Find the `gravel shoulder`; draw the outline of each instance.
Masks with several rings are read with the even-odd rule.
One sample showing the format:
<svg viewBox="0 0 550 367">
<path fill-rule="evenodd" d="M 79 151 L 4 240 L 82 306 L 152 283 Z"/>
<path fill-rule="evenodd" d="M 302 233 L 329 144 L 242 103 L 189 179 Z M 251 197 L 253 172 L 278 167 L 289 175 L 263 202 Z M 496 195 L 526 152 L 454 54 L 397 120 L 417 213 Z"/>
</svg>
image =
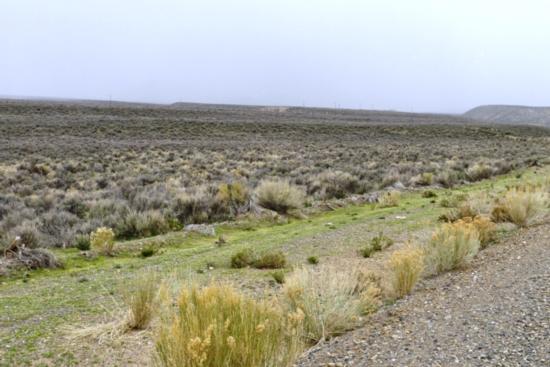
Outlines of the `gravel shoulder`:
<svg viewBox="0 0 550 367">
<path fill-rule="evenodd" d="M 313 348 L 298 362 L 297 366 L 550 366 L 550 223 L 528 229 L 516 231 L 513 235 L 481 252 L 468 269 L 449 273 L 423 281 L 411 296 L 383 309 L 369 318 L 366 326 Z"/>
</svg>

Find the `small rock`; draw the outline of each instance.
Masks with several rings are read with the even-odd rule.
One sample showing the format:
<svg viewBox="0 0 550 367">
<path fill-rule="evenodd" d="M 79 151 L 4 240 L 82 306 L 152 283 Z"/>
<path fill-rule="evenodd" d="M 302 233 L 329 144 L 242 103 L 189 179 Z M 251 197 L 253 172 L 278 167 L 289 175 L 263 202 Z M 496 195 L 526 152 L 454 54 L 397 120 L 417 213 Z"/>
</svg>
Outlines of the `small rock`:
<svg viewBox="0 0 550 367">
<path fill-rule="evenodd" d="M 215 228 L 213 225 L 201 224 L 189 224 L 184 227 L 184 231 L 187 232 L 193 232 L 201 234 L 207 236 L 212 236 L 212 237 L 216 236 Z"/>
</svg>

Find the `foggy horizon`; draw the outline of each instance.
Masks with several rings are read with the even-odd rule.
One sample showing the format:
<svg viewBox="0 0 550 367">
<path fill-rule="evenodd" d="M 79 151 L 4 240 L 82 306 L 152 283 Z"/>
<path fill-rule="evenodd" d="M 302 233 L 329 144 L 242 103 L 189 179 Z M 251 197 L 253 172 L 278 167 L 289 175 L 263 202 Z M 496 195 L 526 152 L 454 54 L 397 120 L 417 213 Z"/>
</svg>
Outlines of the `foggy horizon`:
<svg viewBox="0 0 550 367">
<path fill-rule="evenodd" d="M 232 4 L 218 1 L 119 1 L 114 4 L 105 0 L 87 3 L 56 0 L 46 3 L 35 0 L 25 0 L 1 5 L 0 30 L 5 35 L 4 56 L 0 60 L 0 96 L 16 97 L 99 100 L 168 104 L 177 102 L 252 105 L 268 105 L 390 110 L 409 112 L 462 113 L 479 105 L 499 104 L 537 106 L 549 106 L 546 96 L 550 95 L 550 74 L 546 70 L 550 60 L 550 26 L 544 19 L 550 8 L 544 1 L 525 1 L 521 6 L 511 1 L 460 2 L 444 1 L 395 2 L 321 1 L 311 5 L 287 1 L 267 2 L 238 1 Z"/>
</svg>

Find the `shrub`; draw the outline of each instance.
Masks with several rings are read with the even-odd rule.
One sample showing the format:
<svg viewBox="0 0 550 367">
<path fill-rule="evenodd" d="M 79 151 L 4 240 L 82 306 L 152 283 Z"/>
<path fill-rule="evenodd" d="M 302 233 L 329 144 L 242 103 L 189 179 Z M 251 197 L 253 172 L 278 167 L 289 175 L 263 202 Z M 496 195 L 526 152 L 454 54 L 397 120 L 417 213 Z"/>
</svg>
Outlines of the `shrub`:
<svg viewBox="0 0 550 367">
<path fill-rule="evenodd" d="M 131 329 L 144 329 L 148 327 L 153 316 L 155 308 L 155 301 L 158 289 L 158 278 L 151 274 L 147 274 L 138 277 L 132 282 L 135 283 L 131 286 L 129 291 L 124 292 L 124 299 L 129 311 L 129 317 L 126 325 Z"/>
<path fill-rule="evenodd" d="M 382 196 L 380 196 L 378 200 L 380 207 L 385 208 L 385 207 L 389 207 L 398 206 L 401 194 L 397 191 L 387 191 L 389 192 L 385 192 Z"/>
<path fill-rule="evenodd" d="M 308 190 L 309 194 L 315 194 L 324 199 L 339 198 L 343 198 L 348 194 L 357 192 L 359 188 L 359 179 L 349 173 L 340 171 L 333 171 L 329 170 L 321 173 L 313 177 L 313 178 L 309 184 L 309 189 Z"/>
<path fill-rule="evenodd" d="M 177 219 L 179 220 L 181 224 L 200 223 L 204 223 L 209 221 L 211 213 L 211 199 L 204 190 L 200 190 L 192 194 L 186 194 L 182 195 L 176 199 L 173 210 Z"/>
<path fill-rule="evenodd" d="M 491 177 L 493 175 L 493 171 L 492 167 L 489 166 L 484 163 L 477 163 L 467 169 L 466 174 L 471 181 L 477 181 Z"/>
<path fill-rule="evenodd" d="M 539 214 L 546 204 L 549 195 L 541 191 L 525 189 L 510 189 L 493 209 L 492 216 L 498 221 L 504 219 L 513 223 L 521 227 L 525 227 L 529 225 L 532 220 Z"/>
<path fill-rule="evenodd" d="M 472 218 L 477 216 L 480 214 L 478 210 L 472 206 L 472 204 L 468 201 L 460 204 L 457 208 L 450 210 L 446 213 L 442 214 L 439 218 L 439 220 L 449 222 L 454 222 L 464 218 Z"/>
<path fill-rule="evenodd" d="M 414 287 L 423 271 L 424 267 L 424 254 L 421 249 L 410 245 L 394 252 L 392 254 L 388 261 L 388 266 L 391 272 L 393 289 L 397 297 L 402 297 L 410 293 Z"/>
<path fill-rule="evenodd" d="M 145 258 L 153 256 L 156 252 L 157 251 L 155 247 L 151 245 L 147 245 L 141 249 L 141 253 L 140 251 L 142 257 Z"/>
<path fill-rule="evenodd" d="M 39 247 L 40 243 L 40 234 L 33 223 L 28 221 L 24 221 L 23 223 L 10 230 L 8 236 L 11 240 L 17 237 L 19 237 L 21 243 L 25 245 L 28 248 L 35 248 Z"/>
<path fill-rule="evenodd" d="M 216 196 L 219 203 L 226 207 L 229 212 L 233 215 L 237 213 L 240 207 L 246 204 L 249 198 L 249 193 L 247 188 L 242 183 L 236 182 L 234 183 L 225 183 L 221 184 L 218 188 L 218 192 Z"/>
<path fill-rule="evenodd" d="M 457 172 L 452 170 L 446 170 L 442 172 L 436 177 L 436 181 L 444 187 L 446 188 L 450 188 L 454 187 L 459 180 L 459 177 Z"/>
<path fill-rule="evenodd" d="M 305 316 L 304 323 L 307 338 L 313 342 L 321 340 L 340 334 L 357 326 L 361 316 L 372 302 L 369 297 L 373 292 L 366 292 L 371 284 L 360 283 L 361 273 L 356 267 L 340 268 L 330 265 L 297 269 L 291 276 L 286 279 L 282 292 L 282 300 L 290 310 L 302 310 Z"/>
<path fill-rule="evenodd" d="M 285 273 L 282 271 L 274 271 L 276 272 L 272 272 L 271 275 L 274 280 L 277 284 L 284 284 L 285 280 Z"/>
<path fill-rule="evenodd" d="M 100 227 L 93 232 L 90 236 L 90 243 L 92 248 L 98 252 L 102 254 L 111 256 L 114 252 L 115 243 L 114 240 L 115 236 L 113 230 L 109 228 L 105 227 Z"/>
<path fill-rule="evenodd" d="M 459 223 L 464 222 L 473 224 L 477 231 L 479 235 L 479 239 L 481 248 L 485 248 L 489 243 L 493 242 L 496 238 L 496 227 L 494 223 L 488 218 L 483 216 L 477 216 L 473 218 L 467 217 L 456 222 Z"/>
<path fill-rule="evenodd" d="M 307 262 L 310 264 L 315 265 L 319 263 L 319 260 L 317 256 L 310 256 L 307 258 Z"/>
<path fill-rule="evenodd" d="M 260 366 L 281 367 L 289 367 L 303 349 L 302 338 L 302 329 L 303 315 L 299 310 L 285 315 L 277 305 L 271 302 L 258 301 L 245 297 L 229 286 L 223 285 L 211 285 L 202 289 L 192 287 L 183 289 L 178 298 L 175 312 L 161 322 L 156 339 L 156 355 L 159 366 L 172 367 L 197 366 L 208 367 L 231 366 L 254 367 Z"/>
<path fill-rule="evenodd" d="M 78 235 L 75 240 L 75 244 L 76 248 L 82 251 L 86 251 L 90 250 L 91 246 L 90 237 L 89 235 Z"/>
<path fill-rule="evenodd" d="M 267 180 L 263 180 L 256 189 L 256 193 L 259 205 L 265 208 L 273 210 L 279 213 L 286 214 L 289 210 L 301 208 L 304 201 L 304 194 L 299 188 L 291 184 L 287 181 L 279 180 L 275 181 Z"/>
<path fill-rule="evenodd" d="M 284 268 L 286 264 L 286 258 L 284 253 L 280 251 L 270 252 L 262 254 L 261 256 L 253 261 L 253 267 L 260 269 L 275 269 Z"/>
<path fill-rule="evenodd" d="M 429 267 L 430 273 L 439 273 L 457 268 L 466 264 L 477 254 L 480 246 L 479 234 L 473 224 L 461 221 L 455 223 L 447 224 L 443 224 L 433 235 L 431 240 L 428 244 L 426 249 L 427 263 Z"/>
<path fill-rule="evenodd" d="M 242 268 L 253 265 L 255 260 L 255 255 L 252 249 L 248 248 L 239 251 L 232 256 L 231 259 L 231 267 L 234 268 Z"/>
<path fill-rule="evenodd" d="M 437 197 L 437 195 L 434 191 L 430 190 L 427 190 L 422 192 L 422 197 L 425 198 L 433 198 Z"/>
<path fill-rule="evenodd" d="M 360 252 L 363 257 L 368 258 L 376 251 L 380 251 L 392 245 L 393 241 L 390 237 L 384 236 L 381 231 L 377 236 L 373 237 L 367 245 L 360 249 Z"/>
<path fill-rule="evenodd" d="M 383 232 L 379 232 L 379 234 L 371 239 L 370 244 L 372 248 L 376 251 L 380 251 L 390 246 L 394 243 L 392 239 L 384 235 Z"/>
<path fill-rule="evenodd" d="M 417 183 L 422 186 L 427 186 L 432 184 L 433 182 L 433 173 L 427 172 L 425 172 L 420 175 L 418 180 Z"/>
<path fill-rule="evenodd" d="M 170 226 L 162 214 L 158 211 L 139 212 L 132 211 L 126 214 L 120 222 L 116 226 L 115 230 L 117 238 L 124 239 L 128 239 L 154 236 L 168 232 L 170 230 Z"/>
</svg>

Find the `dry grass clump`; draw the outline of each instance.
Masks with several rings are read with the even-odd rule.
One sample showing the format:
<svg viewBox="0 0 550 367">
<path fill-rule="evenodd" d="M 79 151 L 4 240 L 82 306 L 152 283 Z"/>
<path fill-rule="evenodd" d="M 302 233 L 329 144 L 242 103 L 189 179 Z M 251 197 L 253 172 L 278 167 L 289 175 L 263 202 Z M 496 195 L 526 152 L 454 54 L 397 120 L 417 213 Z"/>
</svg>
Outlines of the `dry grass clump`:
<svg viewBox="0 0 550 367">
<path fill-rule="evenodd" d="M 100 227 L 90 234 L 90 242 L 92 249 L 100 253 L 105 255 L 112 256 L 114 252 L 115 244 L 115 240 L 114 242 L 115 235 L 112 229 L 105 227 Z"/>
<path fill-rule="evenodd" d="M 469 217 L 466 217 L 456 222 L 459 223 L 469 223 L 473 224 L 476 229 L 478 233 L 481 248 L 485 248 L 485 247 L 496 239 L 496 226 L 488 217 L 478 215 L 473 218 Z"/>
<path fill-rule="evenodd" d="M 240 294 L 230 286 L 213 284 L 202 289 L 192 287 L 183 289 L 177 299 L 175 312 L 161 322 L 156 339 L 156 354 L 158 365 L 168 367 L 209 367 L 232 366 L 253 367 L 264 366 L 269 367 L 290 366 L 302 349 L 302 326 L 304 315 L 299 310 L 286 314 L 275 304 L 271 302 L 253 300 Z"/>
<path fill-rule="evenodd" d="M 401 195 L 400 192 L 396 191 L 388 191 L 383 194 L 383 195 L 379 197 L 378 202 L 381 208 L 391 207 L 398 206 Z"/>
<path fill-rule="evenodd" d="M 502 199 L 498 200 L 492 211 L 492 218 L 496 221 L 509 221 L 521 227 L 527 227 L 532 221 L 542 210 L 548 204 L 548 194 L 540 190 L 525 188 L 514 188 L 507 191 Z"/>
<path fill-rule="evenodd" d="M 284 180 L 262 180 L 256 189 L 256 193 L 259 205 L 265 208 L 273 210 L 279 213 L 286 214 L 289 210 L 301 208 L 304 201 L 304 193 L 297 187 Z"/>
<path fill-rule="evenodd" d="M 357 326 L 366 310 L 371 310 L 379 293 L 374 290 L 374 285 L 367 282 L 360 282 L 363 278 L 360 270 L 356 267 L 342 268 L 332 265 L 323 265 L 316 267 L 306 267 L 298 269 L 286 279 L 281 298 L 283 303 L 291 310 L 302 310 L 305 316 L 304 323 L 307 338 L 313 342 L 321 340 L 340 334 Z"/>
<path fill-rule="evenodd" d="M 419 279 L 424 269 L 424 252 L 416 246 L 409 245 L 407 246 L 392 253 L 392 254 L 388 261 L 387 265 L 391 272 L 393 289 L 396 296 L 400 298 L 410 293 Z"/>
<path fill-rule="evenodd" d="M 156 299 L 158 291 L 158 286 L 159 282 L 158 278 L 152 274 L 144 274 L 146 275 L 139 276 L 133 281 L 133 285 L 129 287 L 129 289 L 124 292 L 124 299 L 128 309 L 128 313 L 127 326 L 131 329 L 136 329 L 140 330 L 148 327 L 153 317 L 156 306 Z"/>
<path fill-rule="evenodd" d="M 433 235 L 431 240 L 426 247 L 426 260 L 428 269 L 430 274 L 436 274 L 463 266 L 469 262 L 477 253 L 480 247 L 479 233 L 474 224 L 461 221 L 456 223 L 443 224 Z"/>
</svg>

